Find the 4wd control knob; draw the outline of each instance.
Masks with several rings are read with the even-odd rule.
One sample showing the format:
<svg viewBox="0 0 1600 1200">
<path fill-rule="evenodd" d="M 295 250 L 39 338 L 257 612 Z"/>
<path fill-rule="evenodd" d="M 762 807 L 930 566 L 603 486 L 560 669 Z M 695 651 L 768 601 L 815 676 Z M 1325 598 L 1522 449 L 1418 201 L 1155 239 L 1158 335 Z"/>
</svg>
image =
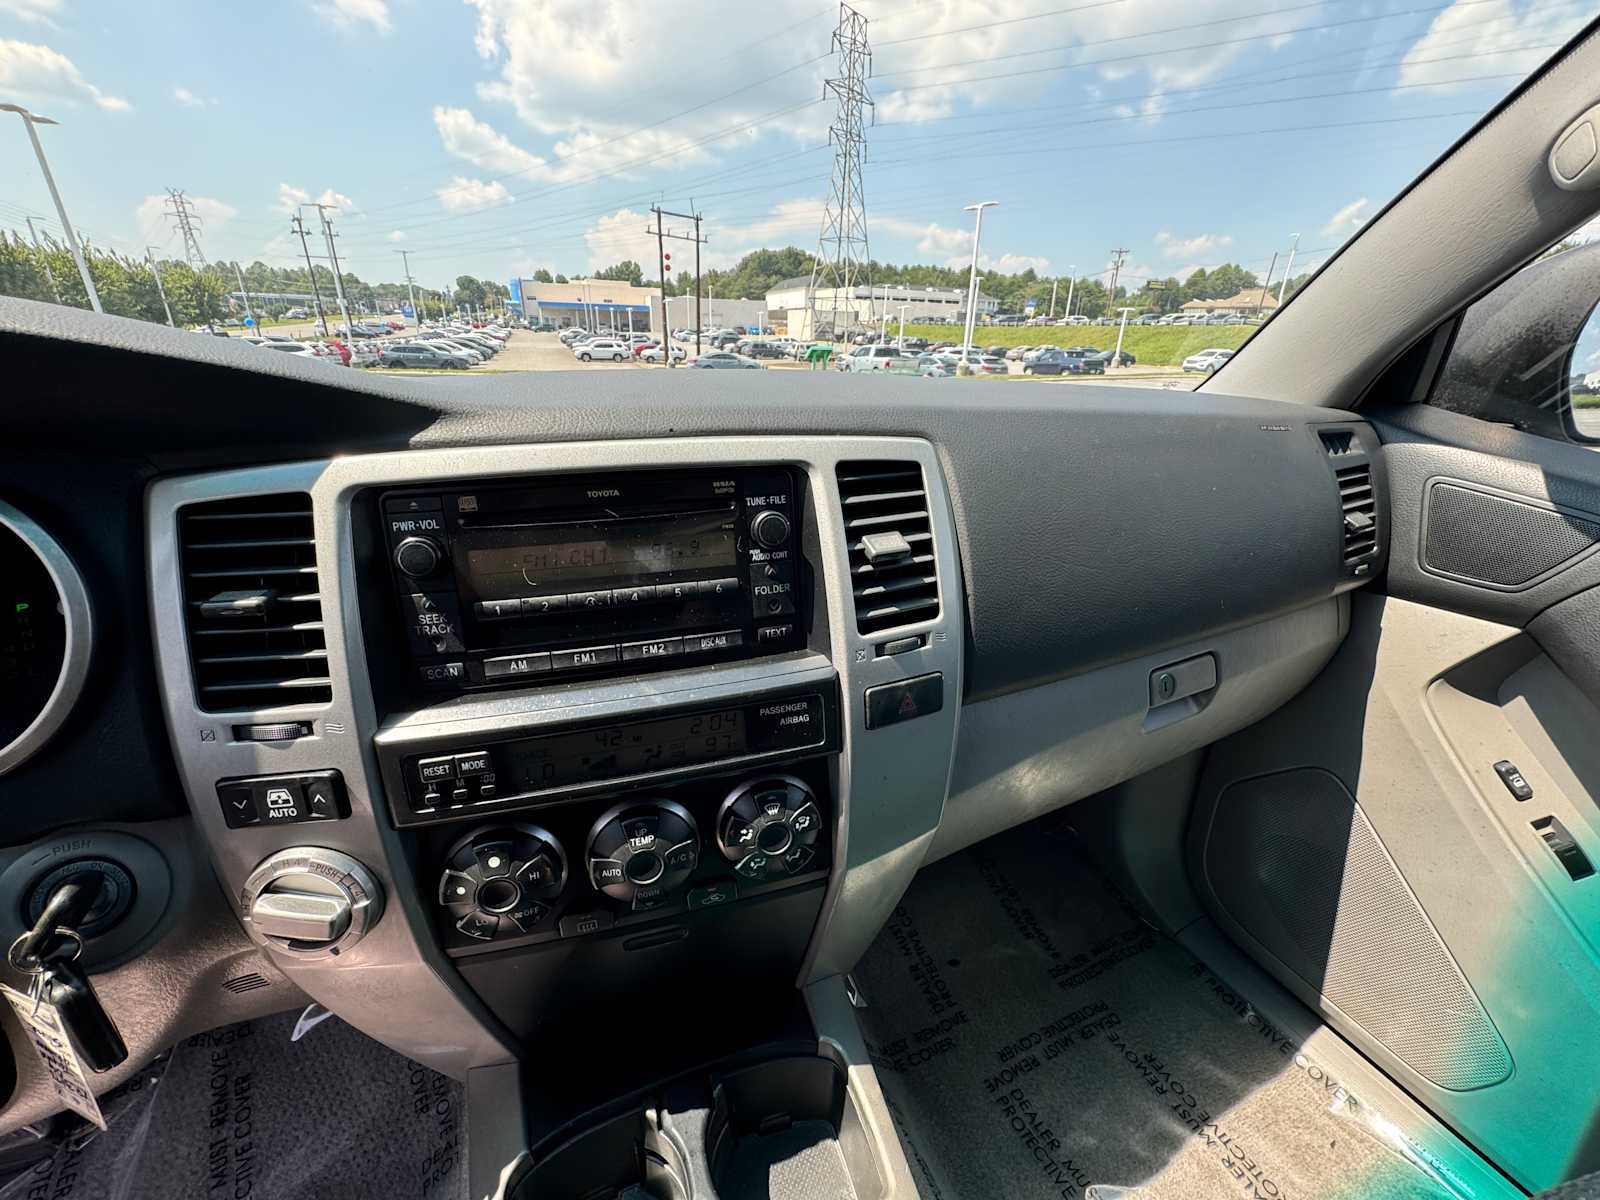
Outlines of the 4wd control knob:
<svg viewBox="0 0 1600 1200">
<path fill-rule="evenodd" d="M 764 510 L 751 519 L 750 527 L 752 537 L 757 545 L 765 549 L 774 549 L 783 545 L 788 539 L 790 532 L 790 522 L 782 513 L 772 510 Z"/>
<path fill-rule="evenodd" d="M 588 841 L 588 869 L 593 887 L 614 899 L 628 904 L 636 912 L 663 906 L 698 866 L 699 834 L 692 814 L 669 799 L 618 805 L 600 816 L 591 830 Z"/>
<path fill-rule="evenodd" d="M 432 539 L 423 537 L 407 537 L 396 546 L 394 560 L 400 572 L 411 578 L 422 578 L 433 574 L 438 568 L 442 559 L 442 550 L 439 544 Z"/>
<path fill-rule="evenodd" d="M 717 815 L 718 846 L 740 876 L 757 882 L 797 875 L 811 868 L 817 859 L 816 843 L 823 824 L 820 808 L 808 784 L 790 775 L 774 775 L 752 779 L 740 785 L 723 802 Z"/>
<path fill-rule="evenodd" d="M 264 860 L 246 880 L 241 896 L 246 931 L 261 945 L 307 957 L 336 956 L 359 942 L 380 918 L 385 903 L 382 887 L 362 863 L 337 850 L 320 847 L 297 847 L 281 851 Z"/>
<path fill-rule="evenodd" d="M 536 932 L 551 916 L 553 903 L 567 881 L 567 859 L 556 837 L 531 823 L 479 828 L 453 844 L 439 884 L 438 900 L 453 927 L 466 936 L 484 941 Z"/>
</svg>

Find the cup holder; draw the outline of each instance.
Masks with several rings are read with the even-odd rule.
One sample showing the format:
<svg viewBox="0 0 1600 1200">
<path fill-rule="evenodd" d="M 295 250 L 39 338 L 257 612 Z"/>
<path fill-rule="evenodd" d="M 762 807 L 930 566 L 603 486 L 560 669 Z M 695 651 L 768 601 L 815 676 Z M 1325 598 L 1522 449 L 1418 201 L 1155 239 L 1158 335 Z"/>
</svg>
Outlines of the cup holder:
<svg viewBox="0 0 1600 1200">
<path fill-rule="evenodd" d="M 675 1080 L 641 1103 L 566 1140 L 537 1162 L 514 1189 L 515 1200 L 879 1200 L 884 1190 L 875 1152 L 848 1092 L 846 1072 L 830 1058 L 803 1055 L 774 1058 L 729 1071 Z"/>
</svg>

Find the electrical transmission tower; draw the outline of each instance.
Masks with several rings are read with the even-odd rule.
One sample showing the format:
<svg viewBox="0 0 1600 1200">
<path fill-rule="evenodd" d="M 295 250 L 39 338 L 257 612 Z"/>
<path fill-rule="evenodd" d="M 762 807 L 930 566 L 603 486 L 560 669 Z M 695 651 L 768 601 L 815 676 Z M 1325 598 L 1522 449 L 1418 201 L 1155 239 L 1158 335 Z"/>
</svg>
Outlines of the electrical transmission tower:
<svg viewBox="0 0 1600 1200">
<path fill-rule="evenodd" d="M 854 304 L 855 288 L 865 282 L 870 288 L 868 239 L 863 181 L 865 129 L 873 102 L 866 91 L 872 65 L 865 17 L 841 2 L 838 25 L 831 41 L 839 62 L 840 76 L 825 81 L 823 98 L 834 97 L 838 111 L 829 131 L 835 152 L 830 194 L 824 213 L 817 254 L 807 295 L 810 337 L 818 337 L 824 328 L 838 331 L 842 300 L 846 326 L 859 318 Z M 818 291 L 828 293 L 819 312 Z"/>
<path fill-rule="evenodd" d="M 169 188 L 165 205 L 183 239 L 185 259 L 197 270 L 205 268 L 207 264 L 199 245 L 198 230 L 203 223 L 199 215 L 194 211 L 183 190 Z"/>
</svg>

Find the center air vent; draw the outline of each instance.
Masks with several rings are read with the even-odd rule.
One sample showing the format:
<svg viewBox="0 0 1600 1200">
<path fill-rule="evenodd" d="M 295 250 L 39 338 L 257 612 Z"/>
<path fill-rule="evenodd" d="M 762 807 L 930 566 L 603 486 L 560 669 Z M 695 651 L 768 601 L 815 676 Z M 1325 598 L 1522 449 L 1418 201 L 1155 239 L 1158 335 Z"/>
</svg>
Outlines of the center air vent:
<svg viewBox="0 0 1600 1200">
<path fill-rule="evenodd" d="M 939 602 L 931 517 L 921 467 L 913 462 L 840 462 L 837 480 L 844 522 L 858 632 L 865 635 L 938 617 Z"/>
<path fill-rule="evenodd" d="M 305 703 L 326 703 L 332 698 L 320 601 L 310 498 L 301 492 L 188 505 L 179 512 L 179 527 L 185 622 L 199 708 L 206 711 L 252 710 Z"/>
<path fill-rule="evenodd" d="M 1351 563 L 1376 551 L 1378 537 L 1376 503 L 1369 464 L 1362 464 L 1336 470 L 1343 517 L 1343 555 L 1345 563 Z"/>
</svg>

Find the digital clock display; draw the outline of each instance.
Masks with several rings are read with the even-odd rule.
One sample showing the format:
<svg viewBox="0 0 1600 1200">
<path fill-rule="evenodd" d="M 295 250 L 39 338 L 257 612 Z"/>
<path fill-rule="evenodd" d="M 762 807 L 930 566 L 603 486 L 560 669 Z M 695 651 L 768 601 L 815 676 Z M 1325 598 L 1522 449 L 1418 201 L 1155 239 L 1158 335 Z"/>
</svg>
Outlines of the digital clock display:
<svg viewBox="0 0 1600 1200">
<path fill-rule="evenodd" d="M 517 742 L 505 747 L 505 761 L 511 775 L 511 791 L 519 792 L 550 789 L 700 764 L 748 752 L 748 732 L 743 710 L 735 708 L 536 738 Z"/>
</svg>

